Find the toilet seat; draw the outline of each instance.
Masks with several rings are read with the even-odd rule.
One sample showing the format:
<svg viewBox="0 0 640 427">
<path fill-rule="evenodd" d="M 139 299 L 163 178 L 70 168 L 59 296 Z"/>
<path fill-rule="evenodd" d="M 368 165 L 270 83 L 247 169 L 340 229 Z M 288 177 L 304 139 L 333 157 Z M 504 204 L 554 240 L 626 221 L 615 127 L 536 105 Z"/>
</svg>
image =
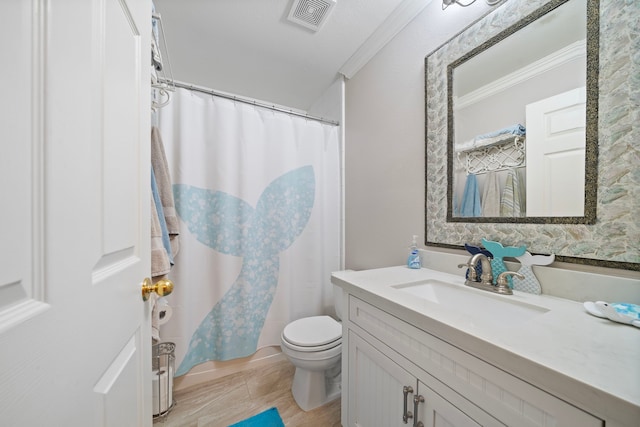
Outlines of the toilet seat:
<svg viewBox="0 0 640 427">
<path fill-rule="evenodd" d="M 287 325 L 282 332 L 282 341 L 290 348 L 297 351 L 306 352 L 314 352 L 321 351 L 335 347 L 341 344 L 342 340 L 342 327 L 340 323 L 328 316 L 314 316 L 297 320 Z"/>
<path fill-rule="evenodd" d="M 340 338 L 333 342 L 320 346 L 298 346 L 289 342 L 283 335 L 282 338 L 281 344 L 285 346 L 289 349 L 295 351 L 303 353 L 317 353 L 337 347 L 341 346 L 342 342 L 341 338 Z"/>
</svg>

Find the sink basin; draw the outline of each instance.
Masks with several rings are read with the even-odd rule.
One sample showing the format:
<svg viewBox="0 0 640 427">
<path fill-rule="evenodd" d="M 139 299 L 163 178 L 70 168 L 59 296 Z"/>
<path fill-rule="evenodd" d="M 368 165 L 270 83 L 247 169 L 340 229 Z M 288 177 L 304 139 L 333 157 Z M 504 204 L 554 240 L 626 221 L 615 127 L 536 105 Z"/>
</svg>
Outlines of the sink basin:
<svg viewBox="0 0 640 427">
<path fill-rule="evenodd" d="M 423 281 L 393 286 L 394 288 L 422 299 L 438 304 L 466 317 L 470 322 L 472 326 L 477 325 L 494 326 L 517 325 L 550 311 L 546 308 L 516 300 L 511 296 L 502 296 L 493 294 L 483 290 L 477 290 L 459 285 L 450 284 L 436 279 L 428 279 Z"/>
</svg>

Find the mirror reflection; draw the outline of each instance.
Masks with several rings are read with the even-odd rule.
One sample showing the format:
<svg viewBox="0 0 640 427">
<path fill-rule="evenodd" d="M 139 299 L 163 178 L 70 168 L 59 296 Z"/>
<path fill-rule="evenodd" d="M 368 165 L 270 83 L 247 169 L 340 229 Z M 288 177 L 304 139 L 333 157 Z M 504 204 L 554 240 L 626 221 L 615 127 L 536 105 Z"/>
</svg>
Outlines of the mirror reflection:
<svg viewBox="0 0 640 427">
<path fill-rule="evenodd" d="M 496 43 L 487 43 L 449 66 L 449 99 L 450 129 L 449 134 L 450 180 L 449 208 L 453 218 L 583 217 L 585 213 L 585 169 L 587 81 L 587 0 L 570 0 Z"/>
</svg>

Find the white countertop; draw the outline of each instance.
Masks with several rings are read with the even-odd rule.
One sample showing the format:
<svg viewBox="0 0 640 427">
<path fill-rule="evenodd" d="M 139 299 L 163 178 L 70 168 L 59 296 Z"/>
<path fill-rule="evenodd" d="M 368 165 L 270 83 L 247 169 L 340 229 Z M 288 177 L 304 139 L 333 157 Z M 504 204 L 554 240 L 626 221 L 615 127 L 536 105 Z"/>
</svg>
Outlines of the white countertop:
<svg viewBox="0 0 640 427">
<path fill-rule="evenodd" d="M 503 296 L 465 286 L 462 272 L 459 276 L 424 268 L 415 270 L 400 266 L 360 271 L 340 271 L 332 274 L 332 282 L 353 294 L 465 351 L 486 361 L 597 416 L 621 425 L 640 426 L 640 328 L 617 323 L 588 314 L 581 303 L 545 295 L 535 295 L 516 291 L 510 296 Z M 436 279 L 462 287 L 466 291 L 536 306 L 547 310 L 525 321 L 511 321 L 507 318 L 497 326 L 482 321 L 483 306 L 478 306 L 476 312 L 470 313 L 450 308 L 410 294 L 394 287 L 430 279 Z"/>
</svg>

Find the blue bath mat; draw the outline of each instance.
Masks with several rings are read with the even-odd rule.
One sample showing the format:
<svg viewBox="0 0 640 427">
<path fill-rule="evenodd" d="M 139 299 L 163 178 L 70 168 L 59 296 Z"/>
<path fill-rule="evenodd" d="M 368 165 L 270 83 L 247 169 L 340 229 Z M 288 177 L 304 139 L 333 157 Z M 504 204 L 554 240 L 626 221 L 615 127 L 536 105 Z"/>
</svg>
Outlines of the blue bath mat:
<svg viewBox="0 0 640 427">
<path fill-rule="evenodd" d="M 258 414 L 240 422 L 229 426 L 230 427 L 284 427 L 284 424 L 278 412 L 277 408 L 273 407 Z"/>
</svg>

